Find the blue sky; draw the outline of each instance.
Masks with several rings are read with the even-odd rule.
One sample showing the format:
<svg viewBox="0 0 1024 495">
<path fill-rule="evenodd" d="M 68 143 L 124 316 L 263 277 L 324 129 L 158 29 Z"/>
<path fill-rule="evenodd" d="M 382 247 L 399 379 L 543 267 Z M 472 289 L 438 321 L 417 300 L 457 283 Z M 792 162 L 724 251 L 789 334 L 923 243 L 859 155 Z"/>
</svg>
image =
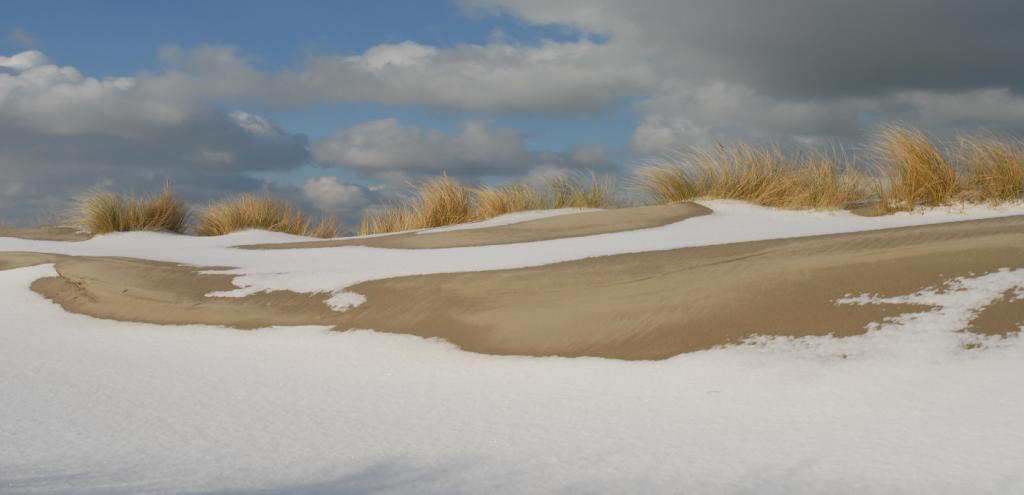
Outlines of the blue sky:
<svg viewBox="0 0 1024 495">
<path fill-rule="evenodd" d="M 305 207 L 357 217 L 362 209 L 384 201 L 409 182 L 446 172 L 470 182 L 529 180 L 547 172 L 586 169 L 625 175 L 638 163 L 695 147 L 740 140 L 794 147 L 855 149 L 868 140 L 879 123 L 897 121 L 918 126 L 941 138 L 980 129 L 1024 135 L 1024 3 L 1011 0 L 935 3 L 928 0 L 892 0 L 883 14 L 869 2 L 777 0 L 770 5 L 740 0 L 620 0 L 296 1 L 105 1 L 101 2 L 8 0 L 0 21 L 0 221 L 25 221 L 42 210 L 66 208 L 73 196 L 92 189 L 147 192 L 170 179 L 187 200 L 198 203 L 240 192 L 267 189 Z"/>
</svg>

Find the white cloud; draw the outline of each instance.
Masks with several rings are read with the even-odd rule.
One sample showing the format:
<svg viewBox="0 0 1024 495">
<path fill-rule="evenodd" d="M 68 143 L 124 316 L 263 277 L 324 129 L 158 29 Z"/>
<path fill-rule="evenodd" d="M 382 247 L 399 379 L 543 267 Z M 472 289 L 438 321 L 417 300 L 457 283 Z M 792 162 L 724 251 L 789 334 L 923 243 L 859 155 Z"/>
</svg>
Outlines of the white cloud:
<svg viewBox="0 0 1024 495">
<path fill-rule="evenodd" d="M 603 169 L 611 166 L 603 147 L 598 145 L 575 149 L 567 153 L 535 152 L 527 148 L 520 133 L 512 129 L 490 127 L 479 121 L 466 121 L 458 134 L 449 135 L 437 130 L 405 125 L 392 117 L 363 123 L 313 144 L 313 158 L 321 163 L 353 168 L 380 176 L 385 173 L 404 178 L 406 173 L 417 174 L 432 174 L 447 172 L 455 174 L 504 175 L 508 176 L 522 174 L 535 167 L 554 166 L 576 169 L 583 168 Z"/>
<path fill-rule="evenodd" d="M 33 50 L 29 50 L 10 56 L 0 56 L 0 68 L 12 69 L 16 71 L 22 71 L 36 67 L 49 64 L 49 59 L 41 52 Z"/>
<path fill-rule="evenodd" d="M 349 211 L 361 208 L 369 204 L 370 200 L 367 189 L 357 185 L 338 182 L 338 178 L 331 176 L 325 176 L 317 178 L 308 179 L 302 189 L 303 195 L 321 210 L 328 211 Z"/>
<path fill-rule="evenodd" d="M 492 129 L 480 122 L 467 122 L 458 135 L 449 136 L 439 131 L 403 125 L 396 119 L 390 118 L 363 123 L 314 144 L 312 157 L 323 163 L 346 166 L 371 171 L 401 170 L 420 171 L 459 171 L 470 169 L 500 168 L 511 163 L 529 161 L 530 155 L 523 145 L 521 135 L 512 129 Z"/>
<path fill-rule="evenodd" d="M 643 155 L 717 139 L 737 138 L 819 144 L 860 140 L 878 120 L 901 120 L 946 135 L 953 126 L 966 129 L 991 126 L 1012 132 L 1024 132 L 1020 102 L 1024 88 L 1024 32 L 1019 29 L 1024 4 L 1003 0 L 983 0 L 969 4 L 947 2 L 940 5 L 924 0 L 896 0 L 888 3 L 883 16 L 872 2 L 781 0 L 770 5 L 732 0 L 650 0 L 631 3 L 611 0 L 462 0 L 466 10 L 479 15 L 511 14 L 533 24 L 559 24 L 606 37 L 599 52 L 609 66 L 627 61 L 647 67 L 656 82 L 637 91 L 648 98 L 636 106 L 641 120 L 631 139 L 634 149 Z M 929 10 L 929 22 L 921 22 L 921 9 Z"/>
<path fill-rule="evenodd" d="M 243 112 L 224 113 L 190 92 L 163 91 L 159 76 L 96 78 L 87 76 L 74 67 L 56 65 L 40 52 L 30 51 L 0 58 L 0 184 L 19 184 L 19 188 L 0 187 L 0 212 L 6 218 L 31 216 L 47 206 L 62 207 L 79 192 L 104 184 L 120 190 L 144 190 L 157 187 L 168 177 L 191 200 L 202 202 L 219 193 L 260 187 L 262 183 L 244 175 L 250 171 L 291 169 L 309 161 L 308 145 L 305 136 L 288 134 L 259 116 Z"/>
<path fill-rule="evenodd" d="M 631 59 L 621 59 L 605 45 L 579 39 L 574 42 L 545 41 L 537 45 L 517 45 L 498 41 L 480 45 L 465 44 L 449 48 L 438 48 L 411 42 L 377 45 L 358 55 L 321 55 L 310 57 L 300 68 L 274 73 L 256 71 L 230 47 L 205 45 L 188 50 L 173 46 L 164 47 L 161 58 L 172 68 L 168 73 L 151 79 L 150 83 L 170 93 L 249 101 L 286 107 L 302 106 L 319 102 L 372 101 L 393 104 L 419 104 L 439 107 L 470 110 L 548 113 L 552 114 L 596 111 L 623 95 L 650 86 L 654 80 L 646 64 Z"/>
</svg>

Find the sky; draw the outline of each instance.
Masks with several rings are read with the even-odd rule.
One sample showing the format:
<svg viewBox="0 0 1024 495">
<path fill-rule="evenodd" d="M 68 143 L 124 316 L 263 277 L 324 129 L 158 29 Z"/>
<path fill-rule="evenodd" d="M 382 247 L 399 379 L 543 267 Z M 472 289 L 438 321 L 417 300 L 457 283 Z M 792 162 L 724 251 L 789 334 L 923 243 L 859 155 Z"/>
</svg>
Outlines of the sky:
<svg viewBox="0 0 1024 495">
<path fill-rule="evenodd" d="M 738 140 L 813 148 L 858 147 L 883 123 L 899 122 L 917 126 L 940 138 L 971 131 L 1024 136 L 1024 2 L 1003 0 L 894 0 L 886 2 L 823 0 L 617 0 L 295 1 L 65 2 L 8 0 L 0 17 L 0 223 L 31 223 L 67 209 L 75 197 L 96 189 L 140 193 L 155 192 L 168 178 L 186 199 L 196 205 L 241 192 L 268 191 L 308 209 L 356 220 L 362 209 L 388 200 L 406 184 L 444 172 L 475 184 L 523 180 L 564 169 L 623 175 L 638 164 L 685 148 Z"/>
</svg>

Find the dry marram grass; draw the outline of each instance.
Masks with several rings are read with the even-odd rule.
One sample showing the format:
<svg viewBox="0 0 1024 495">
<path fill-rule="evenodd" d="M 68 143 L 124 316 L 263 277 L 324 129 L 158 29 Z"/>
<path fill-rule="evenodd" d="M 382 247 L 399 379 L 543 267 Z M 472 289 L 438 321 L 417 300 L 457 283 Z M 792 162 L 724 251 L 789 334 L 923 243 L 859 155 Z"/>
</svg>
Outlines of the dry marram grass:
<svg viewBox="0 0 1024 495">
<path fill-rule="evenodd" d="M 436 227 L 486 219 L 511 212 L 553 208 L 600 208 L 613 206 L 614 183 L 608 177 L 599 177 L 594 174 L 560 174 L 546 178 L 543 189 L 524 183 L 516 183 L 497 186 L 483 186 L 472 188 L 446 175 L 414 186 L 414 195 L 395 203 L 365 211 L 359 235 L 387 233 Z"/>
<path fill-rule="evenodd" d="M 867 190 L 866 179 L 847 166 L 841 166 L 830 156 L 814 153 L 806 153 L 790 159 L 777 147 L 756 147 L 744 144 L 729 146 L 719 144 L 713 148 L 697 150 L 675 156 L 664 163 L 642 167 L 636 174 L 637 184 L 661 203 L 684 201 L 697 198 L 742 200 L 765 206 L 798 209 L 834 209 L 864 198 Z"/>
<path fill-rule="evenodd" d="M 361 235 L 396 232 L 415 229 L 436 227 L 466 222 L 472 219 L 472 192 L 469 187 L 443 174 L 442 177 L 430 180 L 414 186 L 415 196 L 393 204 L 365 211 L 360 231 Z"/>
<path fill-rule="evenodd" d="M 879 161 L 879 166 L 888 180 L 880 190 L 883 206 L 890 209 L 900 209 L 911 210 L 918 205 L 933 206 L 947 204 L 957 199 L 962 192 L 964 184 L 961 175 L 951 160 L 921 131 L 900 126 L 887 126 L 881 130 L 872 146 Z"/>
<path fill-rule="evenodd" d="M 79 220 L 83 227 L 93 234 L 116 232 L 149 230 L 182 233 L 187 229 L 189 213 L 187 205 L 174 194 L 169 182 L 159 195 L 139 197 L 132 195 L 126 197 L 108 192 L 99 192 L 88 195 L 80 200 L 77 208 Z"/>
<path fill-rule="evenodd" d="M 598 176 L 592 172 L 588 174 L 573 173 L 565 173 L 549 176 L 544 181 L 547 194 L 547 208 L 606 208 L 615 206 L 614 194 L 615 182 L 608 176 Z"/>
<path fill-rule="evenodd" d="M 1024 194 L 1024 145 L 1018 140 L 1000 140 L 994 137 L 966 136 L 959 139 L 957 157 L 964 173 L 970 200 L 996 203 L 1021 199 Z"/>
<path fill-rule="evenodd" d="M 513 212 L 542 209 L 546 207 L 546 202 L 540 191 L 534 186 L 524 183 L 515 183 L 498 186 L 480 186 L 474 192 L 476 202 L 475 207 L 475 218 L 482 220 Z"/>
<path fill-rule="evenodd" d="M 250 194 L 243 194 L 234 198 L 210 204 L 199 217 L 196 229 L 197 235 L 222 235 L 244 229 L 261 229 L 299 235 L 321 237 L 336 237 L 338 229 L 336 222 L 330 217 L 323 218 L 315 227 L 309 217 L 288 203 L 276 200 L 269 194 L 258 195 Z"/>
</svg>

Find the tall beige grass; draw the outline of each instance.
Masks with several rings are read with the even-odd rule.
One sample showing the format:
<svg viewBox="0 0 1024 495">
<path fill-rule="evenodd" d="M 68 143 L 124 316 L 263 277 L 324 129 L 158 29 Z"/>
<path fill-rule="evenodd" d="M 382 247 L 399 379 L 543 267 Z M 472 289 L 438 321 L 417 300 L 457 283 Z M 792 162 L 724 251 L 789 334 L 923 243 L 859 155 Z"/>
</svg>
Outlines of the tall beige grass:
<svg viewBox="0 0 1024 495">
<path fill-rule="evenodd" d="M 364 214 L 359 235 L 377 234 L 436 227 L 466 222 L 473 219 L 472 206 L 472 191 L 470 187 L 446 175 L 413 186 L 415 195 L 394 204 L 368 210 Z"/>
<path fill-rule="evenodd" d="M 593 174 L 558 174 L 546 179 L 543 186 L 536 186 L 525 183 L 516 183 L 497 186 L 483 186 L 472 188 L 446 175 L 413 186 L 413 194 L 392 204 L 370 209 L 364 213 L 359 235 L 377 234 L 436 227 L 486 219 L 513 212 L 540 209 L 574 207 L 581 208 L 589 207 L 604 208 L 614 205 L 614 184 L 611 179 Z"/>
<path fill-rule="evenodd" d="M 331 217 L 324 217 L 319 224 L 314 225 L 309 217 L 301 211 L 288 203 L 274 199 L 270 194 L 243 194 L 233 198 L 212 203 L 199 215 L 195 232 L 199 235 L 216 236 L 246 229 L 261 229 L 298 235 L 321 237 L 337 237 L 338 224 Z"/>
<path fill-rule="evenodd" d="M 1024 143 L 1018 140 L 1001 140 L 993 137 L 977 136 L 963 136 L 958 141 L 957 159 L 965 176 L 964 181 L 968 190 L 969 200 L 995 203 L 1018 200 L 1024 198 Z"/>
<path fill-rule="evenodd" d="M 888 180 L 879 190 L 883 206 L 889 209 L 911 210 L 920 205 L 929 206 L 947 204 L 957 199 L 964 191 L 964 182 L 960 173 L 954 163 L 921 131 L 897 125 L 890 125 L 881 130 L 872 145 L 878 160 L 879 167 Z"/>
<path fill-rule="evenodd" d="M 616 185 L 613 179 L 608 176 L 599 176 L 592 172 L 587 173 L 563 173 L 550 176 L 544 179 L 544 184 L 548 208 L 608 208 L 616 205 L 614 194 Z"/>
<path fill-rule="evenodd" d="M 474 190 L 475 202 L 474 217 L 479 220 L 491 218 L 504 214 L 521 211 L 544 209 L 547 204 L 545 197 L 535 186 L 524 183 L 515 183 L 497 186 L 480 186 Z"/>
<path fill-rule="evenodd" d="M 182 233 L 188 228 L 189 210 L 184 201 L 174 195 L 171 185 L 167 183 L 163 191 L 157 196 L 122 196 L 108 192 L 99 192 L 88 195 L 79 201 L 77 211 L 79 221 L 85 229 L 94 234 L 116 232 L 149 230 Z"/>
<path fill-rule="evenodd" d="M 670 158 L 665 162 L 640 168 L 635 177 L 637 184 L 662 204 L 699 198 L 743 200 L 764 206 L 799 209 L 833 209 L 864 198 L 868 190 L 866 178 L 830 156 L 816 153 L 803 153 L 791 159 L 778 147 L 757 147 L 745 144 L 730 146 L 720 144 L 711 148 L 699 149 Z"/>
</svg>

